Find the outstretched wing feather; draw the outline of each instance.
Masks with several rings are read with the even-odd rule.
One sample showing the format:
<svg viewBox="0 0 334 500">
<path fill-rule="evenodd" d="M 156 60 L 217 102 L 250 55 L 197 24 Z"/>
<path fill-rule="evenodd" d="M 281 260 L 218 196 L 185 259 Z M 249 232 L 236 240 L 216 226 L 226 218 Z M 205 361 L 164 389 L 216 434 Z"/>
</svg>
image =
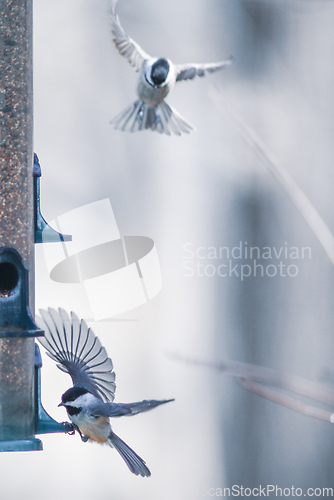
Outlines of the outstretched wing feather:
<svg viewBox="0 0 334 500">
<path fill-rule="evenodd" d="M 40 317 L 38 320 L 44 330 L 48 331 L 48 335 L 44 337 L 40 337 L 39 341 L 48 352 L 54 355 L 58 360 L 59 352 L 59 348 L 56 340 L 57 334 L 55 330 L 55 326 L 48 315 L 45 315 L 45 311 L 40 311 L 42 316 L 42 321 Z"/>
<path fill-rule="evenodd" d="M 110 13 L 110 19 L 111 29 L 113 36 L 113 40 L 115 44 L 121 55 L 125 57 L 133 67 L 135 67 L 136 71 L 139 71 L 144 60 L 150 59 L 150 56 L 132 39 L 126 34 L 121 24 L 118 16 L 116 12 L 116 8 L 117 0 L 112 0 L 111 4 Z"/>
<path fill-rule="evenodd" d="M 46 350 L 48 356 L 56 362 L 59 369 L 71 376 L 73 385 L 85 388 L 104 401 L 109 402 L 113 401 L 116 387 L 115 382 L 115 374 L 113 370 L 113 364 L 106 351 L 94 333 L 87 325 L 84 320 L 80 321 L 76 314 L 72 312 L 70 316 L 63 309 L 55 310 L 50 307 L 47 311 L 43 310 L 40 311 L 42 318 L 38 318 L 38 322 L 45 332 L 45 336 L 38 339 Z"/>
<path fill-rule="evenodd" d="M 222 69 L 229 65 L 233 62 L 233 57 L 228 58 L 230 59 L 214 63 L 196 64 L 191 64 L 177 65 L 175 66 L 176 74 L 176 81 L 179 81 L 193 79 L 196 75 L 201 77 L 205 75 L 205 73 L 212 73 Z"/>
</svg>

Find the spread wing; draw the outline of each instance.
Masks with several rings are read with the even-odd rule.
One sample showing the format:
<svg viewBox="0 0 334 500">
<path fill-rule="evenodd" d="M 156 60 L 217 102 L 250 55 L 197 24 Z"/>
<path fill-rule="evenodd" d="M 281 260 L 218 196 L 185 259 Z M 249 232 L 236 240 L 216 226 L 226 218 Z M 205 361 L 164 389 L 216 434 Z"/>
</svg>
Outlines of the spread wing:
<svg viewBox="0 0 334 500">
<path fill-rule="evenodd" d="M 111 0 L 110 17 L 111 29 L 113 36 L 113 40 L 115 44 L 121 55 L 128 59 L 131 65 L 135 67 L 136 71 L 139 71 L 144 61 L 151 58 L 139 45 L 126 34 L 120 23 L 119 18 L 116 12 L 116 5 L 118 0 Z"/>
<path fill-rule="evenodd" d="M 112 417 L 131 416 L 136 415 L 143 412 L 149 411 L 161 405 L 174 401 L 174 399 L 167 400 L 144 400 L 140 402 L 130 403 L 106 403 L 108 404 L 97 402 L 89 406 L 90 413 L 96 416 Z"/>
<path fill-rule="evenodd" d="M 230 57 L 229 59 L 215 63 L 197 64 L 193 64 L 177 65 L 175 66 L 176 74 L 176 81 L 179 81 L 192 79 L 196 76 L 203 76 L 207 73 L 213 73 L 224 68 L 229 65 L 233 62 L 233 57 Z"/>
<path fill-rule="evenodd" d="M 93 332 L 87 325 L 84 320 L 79 320 L 75 313 L 71 312 L 71 316 L 60 307 L 57 311 L 49 307 L 48 310 L 39 310 L 42 318 L 38 318 L 38 324 L 45 332 L 45 337 L 39 337 L 38 340 L 46 350 L 49 357 L 57 362 L 57 367 L 62 371 L 70 375 L 74 386 L 85 388 L 103 401 L 110 402 L 114 401 L 114 395 L 116 387 L 115 382 L 115 374 L 113 370 L 113 364 L 105 349 Z"/>
</svg>

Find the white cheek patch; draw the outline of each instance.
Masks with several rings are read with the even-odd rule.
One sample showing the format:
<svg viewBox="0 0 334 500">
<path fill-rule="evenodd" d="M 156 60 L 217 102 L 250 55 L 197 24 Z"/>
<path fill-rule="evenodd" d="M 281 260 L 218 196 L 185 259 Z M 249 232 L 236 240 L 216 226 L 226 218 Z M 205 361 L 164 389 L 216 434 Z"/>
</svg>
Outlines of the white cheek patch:
<svg viewBox="0 0 334 500">
<path fill-rule="evenodd" d="M 92 394 L 91 393 L 87 393 L 83 395 L 82 395 L 78 398 L 74 401 L 76 402 L 71 403 L 72 406 L 85 408 L 85 407 L 90 405 L 94 403 L 94 401 L 95 403 L 97 398 Z"/>
</svg>

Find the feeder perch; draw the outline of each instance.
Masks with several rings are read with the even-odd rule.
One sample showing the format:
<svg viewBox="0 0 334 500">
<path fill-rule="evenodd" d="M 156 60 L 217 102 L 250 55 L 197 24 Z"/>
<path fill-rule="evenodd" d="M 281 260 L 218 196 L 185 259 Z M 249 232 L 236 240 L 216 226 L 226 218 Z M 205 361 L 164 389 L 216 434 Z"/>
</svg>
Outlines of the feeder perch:
<svg viewBox="0 0 334 500">
<path fill-rule="evenodd" d="M 34 153 L 34 165 L 33 169 L 34 181 L 34 211 L 35 233 L 35 243 L 39 243 L 67 241 L 72 241 L 72 235 L 64 235 L 60 233 L 55 230 L 48 224 L 44 218 L 41 213 L 40 204 L 40 185 L 41 169 L 38 157 L 36 153 Z"/>
</svg>

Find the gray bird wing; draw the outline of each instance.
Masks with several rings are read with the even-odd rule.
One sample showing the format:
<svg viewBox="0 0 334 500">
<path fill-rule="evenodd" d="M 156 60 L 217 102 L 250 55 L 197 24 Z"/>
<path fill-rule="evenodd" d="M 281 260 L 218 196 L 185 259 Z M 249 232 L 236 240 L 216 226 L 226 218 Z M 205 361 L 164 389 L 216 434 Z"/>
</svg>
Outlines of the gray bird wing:
<svg viewBox="0 0 334 500">
<path fill-rule="evenodd" d="M 118 0 L 111 0 L 110 17 L 111 29 L 113 36 L 113 40 L 115 44 L 121 55 L 128 59 L 131 65 L 135 67 L 136 71 L 139 71 L 144 61 L 151 58 L 139 45 L 126 34 L 120 23 L 119 18 L 116 12 L 116 5 Z"/>
<path fill-rule="evenodd" d="M 213 63 L 197 64 L 193 64 L 175 65 L 176 75 L 176 81 L 179 81 L 192 79 L 196 76 L 203 76 L 207 73 L 212 73 L 222 69 L 229 65 L 233 62 L 233 58 L 231 57 L 224 61 Z"/>
<path fill-rule="evenodd" d="M 168 400 L 144 400 L 140 402 L 128 403 L 109 403 L 95 402 L 89 405 L 89 409 L 90 413 L 95 416 L 108 417 L 132 416 L 144 412 L 148 411 L 168 402 L 174 401 L 174 399 L 170 399 Z"/>
<path fill-rule="evenodd" d="M 71 316 L 60 307 L 57 311 L 49 307 L 48 310 L 39 310 L 42 318 L 38 317 L 37 321 L 39 325 L 45 332 L 45 337 L 39 337 L 38 340 L 46 350 L 46 354 L 52 359 L 57 362 L 57 367 L 62 371 L 70 375 L 74 386 L 85 388 L 103 401 L 109 402 L 113 402 L 116 387 L 115 382 L 115 374 L 113 370 L 113 364 L 105 349 L 93 332 L 87 325 L 84 320 L 79 320 L 75 313 L 71 312 Z"/>
</svg>

